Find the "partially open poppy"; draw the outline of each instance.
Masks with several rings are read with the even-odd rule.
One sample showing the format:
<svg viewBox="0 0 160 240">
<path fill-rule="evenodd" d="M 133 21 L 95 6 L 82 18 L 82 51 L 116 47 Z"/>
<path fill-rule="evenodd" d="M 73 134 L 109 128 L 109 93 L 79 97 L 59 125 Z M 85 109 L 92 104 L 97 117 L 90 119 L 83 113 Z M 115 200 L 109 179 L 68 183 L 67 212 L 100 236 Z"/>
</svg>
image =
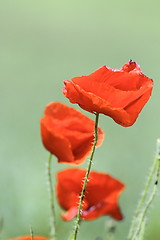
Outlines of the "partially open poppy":
<svg viewBox="0 0 160 240">
<path fill-rule="evenodd" d="M 79 111 L 67 106 L 64 104 L 57 102 L 52 102 L 45 107 L 44 117 L 40 120 L 42 141 L 46 149 L 57 157 L 59 162 L 63 163 L 80 164 L 85 161 L 86 157 L 90 154 L 92 149 L 94 138 L 94 121 L 90 119 Z M 104 136 L 103 132 L 99 127 L 99 134 L 97 146 L 101 144 Z"/>
<path fill-rule="evenodd" d="M 109 215 L 117 220 L 122 220 L 122 215 L 120 209 L 118 205 L 118 199 L 120 194 L 124 189 L 124 184 L 118 180 L 107 174 L 94 171 L 91 171 L 90 174 L 86 189 L 85 194 L 81 216 L 82 219 L 87 220 L 92 220 L 97 218 L 103 215 Z M 73 218 L 77 215 L 77 210 L 82 187 L 82 182 L 84 178 L 86 170 L 82 169 L 70 168 L 71 169 L 66 169 L 57 173 L 57 196 L 60 206 L 68 212 L 62 214 L 63 219 L 67 221 L 71 220 Z"/>
<path fill-rule="evenodd" d="M 65 86 L 63 90 L 64 95 L 69 99 L 71 103 L 78 103 L 81 108 L 90 112 L 95 113 L 101 113 L 111 117 L 117 123 L 125 127 L 131 126 L 136 120 L 140 112 L 150 97 L 153 85 L 153 81 L 149 78 L 144 75 L 141 70 L 138 64 L 130 60 L 123 66 L 119 69 L 112 69 L 106 66 L 103 66 L 93 73 L 87 76 L 78 77 L 74 77 L 71 81 L 65 80 Z"/>
<path fill-rule="evenodd" d="M 10 240 L 32 240 L 31 236 L 29 235 L 25 236 L 20 236 L 22 237 L 7 239 Z M 40 236 L 34 236 L 34 240 L 48 240 L 48 238 Z"/>
</svg>

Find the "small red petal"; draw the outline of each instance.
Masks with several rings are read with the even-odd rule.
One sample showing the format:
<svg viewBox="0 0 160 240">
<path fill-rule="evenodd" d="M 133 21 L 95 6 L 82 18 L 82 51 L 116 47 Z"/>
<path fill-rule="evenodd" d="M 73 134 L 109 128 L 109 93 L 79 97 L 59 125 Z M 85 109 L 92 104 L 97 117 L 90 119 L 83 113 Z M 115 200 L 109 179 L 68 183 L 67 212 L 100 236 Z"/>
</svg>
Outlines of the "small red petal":
<svg viewBox="0 0 160 240">
<path fill-rule="evenodd" d="M 71 208 L 66 212 L 61 214 L 61 217 L 62 215 L 63 220 L 68 221 L 72 220 L 77 214 L 78 210 L 77 207 L 73 207 Z"/>
</svg>

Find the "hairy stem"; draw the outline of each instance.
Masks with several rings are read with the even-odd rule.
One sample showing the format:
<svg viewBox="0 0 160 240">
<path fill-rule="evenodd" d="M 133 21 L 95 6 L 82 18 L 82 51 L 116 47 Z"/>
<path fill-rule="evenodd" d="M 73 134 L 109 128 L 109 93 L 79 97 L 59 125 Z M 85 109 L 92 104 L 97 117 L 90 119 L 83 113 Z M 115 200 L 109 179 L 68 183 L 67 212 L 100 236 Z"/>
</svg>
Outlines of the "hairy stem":
<svg viewBox="0 0 160 240">
<path fill-rule="evenodd" d="M 140 229 L 143 227 L 145 231 L 145 227 L 146 217 L 147 211 L 151 204 L 152 203 L 157 191 L 157 188 L 160 171 L 160 139 L 158 139 L 157 142 L 157 149 L 155 159 L 153 163 L 153 165 L 146 183 L 142 196 L 137 207 L 135 215 L 133 220 L 131 226 L 129 233 L 128 240 L 140 239 L 136 236 L 140 237 Z M 155 177 L 155 181 L 153 189 L 148 200 L 147 200 L 152 180 L 153 182 L 153 177 Z"/>
<path fill-rule="evenodd" d="M 133 218 L 129 233 L 128 238 L 129 239 L 130 239 L 132 235 L 135 230 L 135 226 L 136 224 L 137 218 L 141 211 L 141 209 L 143 205 L 146 200 L 146 199 L 150 185 L 153 178 L 153 176 L 155 172 L 157 164 L 157 157 L 155 157 L 154 162 L 149 174 L 146 184 L 142 193 L 142 195 L 137 207 L 136 211 L 134 215 L 134 218 Z"/>
<path fill-rule="evenodd" d="M 52 240 L 56 240 L 56 227 L 55 214 L 54 197 L 53 185 L 51 173 L 51 166 L 52 154 L 50 153 L 48 160 L 47 168 L 48 184 L 49 189 L 50 205 L 51 212 L 50 221 L 50 239 Z"/>
<path fill-rule="evenodd" d="M 80 219 L 81 213 L 83 202 L 84 196 L 85 198 L 85 193 L 90 172 L 93 160 L 93 157 L 95 152 L 96 146 L 98 139 L 98 125 L 99 115 L 98 113 L 96 114 L 95 127 L 94 132 L 95 136 L 94 137 L 94 141 L 92 150 L 91 155 L 89 160 L 88 169 L 87 169 L 83 184 L 81 193 L 79 203 L 77 216 L 75 224 L 74 232 L 72 236 L 72 240 L 76 240 L 77 238 L 77 236 L 79 228 Z"/>
<path fill-rule="evenodd" d="M 139 237 L 138 235 L 139 239 L 140 240 L 144 240 L 145 229 L 147 220 L 146 217 L 145 217 L 143 222 L 141 226 L 140 232 L 139 233 Z"/>
<path fill-rule="evenodd" d="M 156 195 L 157 191 L 158 182 L 160 173 L 160 159 L 156 159 L 158 160 L 157 165 L 158 165 L 156 171 L 156 177 L 154 185 L 153 190 L 143 210 L 143 211 L 140 216 L 141 216 L 139 222 L 139 223 L 136 229 L 135 234 L 134 234 L 132 239 L 134 240 L 138 236 L 140 232 L 142 227 L 145 220 L 145 217 L 149 208 L 153 201 Z"/>
</svg>

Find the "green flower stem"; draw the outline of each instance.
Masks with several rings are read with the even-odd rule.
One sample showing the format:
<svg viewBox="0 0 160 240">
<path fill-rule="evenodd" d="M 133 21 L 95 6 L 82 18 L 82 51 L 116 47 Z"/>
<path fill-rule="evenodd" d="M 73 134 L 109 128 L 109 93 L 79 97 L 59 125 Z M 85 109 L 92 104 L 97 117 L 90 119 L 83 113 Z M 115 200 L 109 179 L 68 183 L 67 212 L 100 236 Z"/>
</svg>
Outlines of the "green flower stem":
<svg viewBox="0 0 160 240">
<path fill-rule="evenodd" d="M 157 151 L 155 159 L 149 176 L 144 190 L 141 198 L 136 211 L 135 216 L 132 223 L 129 233 L 128 239 L 130 240 L 139 239 L 137 237 L 138 233 L 141 240 L 142 239 L 140 235 L 141 230 L 142 226 L 145 230 L 145 219 L 147 211 L 151 204 L 152 203 L 157 191 L 157 188 L 160 171 L 160 139 L 158 139 L 157 142 Z M 156 178 L 154 186 L 151 194 L 147 202 L 146 203 L 146 199 L 147 197 L 149 192 L 149 188 L 153 179 L 153 178 L 156 174 Z"/>
<path fill-rule="evenodd" d="M 155 197 L 157 192 L 157 187 L 159 178 L 160 168 L 160 160 L 158 160 L 158 165 L 156 173 L 156 178 L 153 190 L 151 195 L 147 202 L 143 211 L 141 214 L 141 219 L 140 219 L 138 227 L 137 227 L 134 235 L 132 239 L 134 240 L 140 232 L 144 222 L 146 214 L 147 214 L 147 212 Z"/>
<path fill-rule="evenodd" d="M 50 223 L 50 239 L 52 240 L 56 240 L 56 229 L 55 214 L 54 198 L 53 184 L 52 182 L 51 169 L 51 165 L 52 155 L 51 152 L 48 159 L 47 170 L 48 181 L 49 189 L 50 205 L 51 212 Z"/>
<path fill-rule="evenodd" d="M 74 240 L 78 239 L 77 238 L 77 236 L 79 228 L 80 218 L 83 202 L 83 200 L 85 196 L 85 191 L 86 189 L 89 176 L 89 175 L 91 168 L 93 160 L 93 157 L 95 152 L 96 146 L 98 139 L 98 127 L 99 113 L 96 114 L 95 127 L 94 132 L 95 136 L 94 137 L 94 141 L 91 155 L 89 160 L 88 169 L 87 169 L 83 184 L 83 185 L 80 197 L 79 203 L 77 216 L 75 224 L 74 232 L 71 239 Z"/>
<path fill-rule="evenodd" d="M 152 179 L 156 169 L 157 163 L 157 157 L 155 157 L 153 165 L 148 177 L 146 184 L 144 189 L 140 200 L 137 207 L 132 223 L 130 229 L 128 239 L 130 239 L 135 229 L 135 227 L 138 215 L 140 214 L 141 208 L 143 205 L 146 199 L 148 192 L 148 190 L 150 186 Z"/>
<path fill-rule="evenodd" d="M 139 237 L 138 239 L 140 240 L 144 240 L 145 226 L 146 226 L 147 218 L 145 217 L 143 222 L 141 226 L 141 227 L 139 234 L 138 238 Z"/>
<path fill-rule="evenodd" d="M 4 217 L 0 216 L 0 240 L 2 239 L 2 236 L 1 236 L 3 228 L 3 218 Z"/>
<path fill-rule="evenodd" d="M 31 240 L 34 240 L 34 234 L 31 224 L 30 226 L 30 232 Z"/>
<path fill-rule="evenodd" d="M 142 213 L 141 214 L 141 219 L 140 219 L 138 227 L 137 226 L 136 231 L 133 237 L 133 239 L 136 239 L 136 237 L 139 233 L 141 230 L 143 224 L 145 220 L 145 217 L 149 208 L 153 201 L 155 197 L 157 192 L 157 188 L 159 179 L 160 171 L 160 160 L 159 156 L 157 156 L 157 160 L 156 175 L 155 181 L 152 193 L 145 206 Z"/>
</svg>

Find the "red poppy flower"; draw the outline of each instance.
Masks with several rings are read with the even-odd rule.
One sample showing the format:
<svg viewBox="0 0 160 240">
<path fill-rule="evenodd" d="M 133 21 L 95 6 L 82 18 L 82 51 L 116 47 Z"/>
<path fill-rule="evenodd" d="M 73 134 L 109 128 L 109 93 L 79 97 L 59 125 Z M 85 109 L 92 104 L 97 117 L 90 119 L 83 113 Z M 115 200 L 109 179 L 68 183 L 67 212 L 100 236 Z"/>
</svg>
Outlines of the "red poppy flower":
<svg viewBox="0 0 160 240">
<path fill-rule="evenodd" d="M 7 239 L 10 240 L 32 240 L 30 235 L 26 236 L 22 236 L 22 237 Z M 34 236 L 34 240 L 48 240 L 46 237 L 36 236 Z"/>
<path fill-rule="evenodd" d="M 40 120 L 41 130 L 41 135 L 43 143 L 46 149 L 57 157 L 59 162 L 75 164 L 81 164 L 91 152 L 93 144 L 94 138 L 94 121 L 90 119 L 83 114 L 79 111 L 67 106 L 64 104 L 57 102 L 53 102 L 47 105 L 44 113 L 44 117 Z M 99 127 L 99 132 L 98 145 L 102 144 L 104 133 Z"/>
<path fill-rule="evenodd" d="M 133 125 L 137 118 L 140 112 L 150 97 L 153 85 L 153 81 L 144 75 L 141 70 L 138 63 L 130 61 L 123 66 L 119 69 L 112 69 L 108 67 L 104 66 L 100 68 L 93 73 L 87 76 L 78 77 L 74 77 L 71 81 L 64 81 L 65 85 L 63 92 L 65 96 L 69 99 L 71 103 L 78 103 L 81 108 L 90 112 L 95 113 L 102 113 L 113 118 L 114 121 L 123 126 L 127 127 Z"/>
<path fill-rule="evenodd" d="M 97 218 L 103 215 L 108 215 L 112 216 L 115 220 L 122 220 L 122 215 L 120 209 L 118 205 L 118 198 L 120 194 L 124 189 L 124 185 L 118 180 L 107 174 L 102 173 L 94 171 L 91 171 L 87 185 L 81 216 L 82 219 L 87 220 L 92 220 Z M 69 221 L 77 215 L 77 209 L 79 201 L 79 196 L 81 192 L 82 184 L 86 170 L 82 169 L 71 168 L 58 172 L 57 177 L 57 195 L 59 203 L 64 210 L 68 211 L 62 215 L 63 219 Z"/>
</svg>

